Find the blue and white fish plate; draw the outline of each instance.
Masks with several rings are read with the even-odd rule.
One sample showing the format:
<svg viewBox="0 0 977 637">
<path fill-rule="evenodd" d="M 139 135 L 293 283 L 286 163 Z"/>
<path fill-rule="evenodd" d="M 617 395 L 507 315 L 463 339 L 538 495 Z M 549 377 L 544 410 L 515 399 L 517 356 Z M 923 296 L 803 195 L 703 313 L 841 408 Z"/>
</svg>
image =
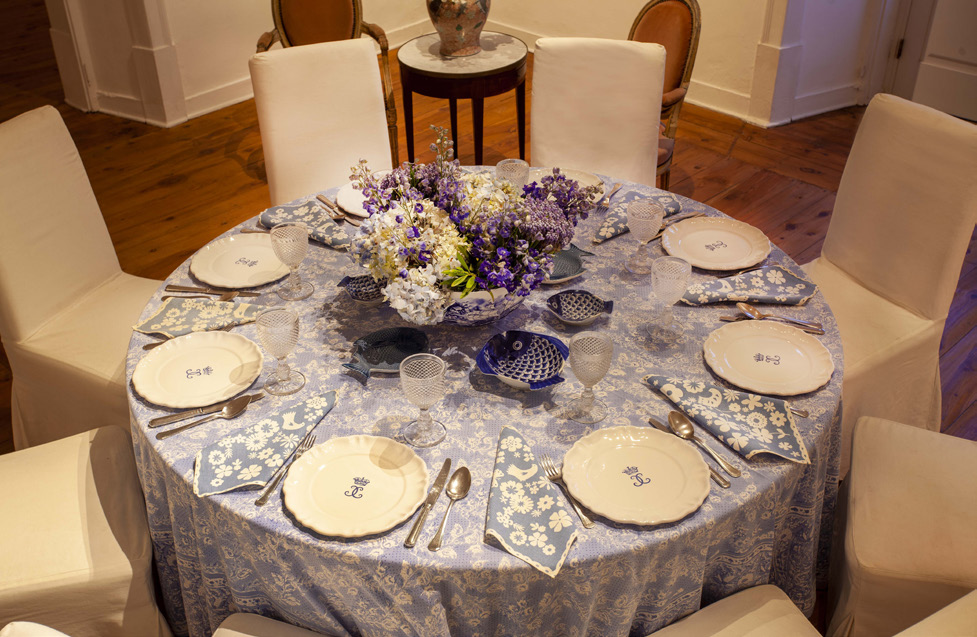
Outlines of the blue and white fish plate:
<svg viewBox="0 0 977 637">
<path fill-rule="evenodd" d="M 583 326 L 590 325 L 603 313 L 611 314 L 613 307 L 613 301 L 606 301 L 587 291 L 583 290 L 572 289 L 560 292 L 549 297 L 546 302 L 549 309 L 563 322 L 572 325 Z"/>
<path fill-rule="evenodd" d="M 382 288 L 383 286 L 379 283 L 370 275 L 363 275 L 359 276 L 345 276 L 338 282 L 337 286 L 343 288 L 353 301 L 366 306 L 376 306 L 382 303 L 384 299 Z"/>
<path fill-rule="evenodd" d="M 519 330 L 511 330 L 491 337 L 476 356 L 476 364 L 482 373 L 496 376 L 504 383 L 518 389 L 533 390 L 541 389 L 565 381 L 560 374 L 569 355 L 569 348 L 560 340 L 554 336 Z"/>
<path fill-rule="evenodd" d="M 582 275 L 586 270 L 583 266 L 581 257 L 586 256 L 592 256 L 594 253 L 583 250 L 571 243 L 569 247 L 553 255 L 553 268 L 550 274 L 542 283 L 546 285 L 556 285 L 576 278 Z"/>
<path fill-rule="evenodd" d="M 352 362 L 342 365 L 358 380 L 365 386 L 372 374 L 381 373 L 386 374 L 399 373 L 400 362 L 414 354 L 428 352 L 428 338 L 425 333 L 415 328 L 403 327 L 392 327 L 375 331 L 355 341 Z"/>
</svg>

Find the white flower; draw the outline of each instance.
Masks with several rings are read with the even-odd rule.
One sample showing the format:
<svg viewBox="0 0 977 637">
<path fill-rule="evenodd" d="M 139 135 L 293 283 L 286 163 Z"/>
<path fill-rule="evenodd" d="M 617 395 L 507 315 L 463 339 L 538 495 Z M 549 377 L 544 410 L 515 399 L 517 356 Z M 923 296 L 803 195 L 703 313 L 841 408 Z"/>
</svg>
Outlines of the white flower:
<svg viewBox="0 0 977 637">
<path fill-rule="evenodd" d="M 522 441 L 518 437 L 512 436 L 508 436 L 501 441 L 500 446 L 502 448 L 509 451 L 516 451 L 522 449 L 523 445 Z"/>
<path fill-rule="evenodd" d="M 560 509 L 552 514 L 550 517 L 549 526 L 554 532 L 558 532 L 572 524 L 572 521 L 566 511 Z"/>
<path fill-rule="evenodd" d="M 253 464 L 248 467 L 244 468 L 238 475 L 238 479 L 243 480 L 249 480 L 259 475 L 263 468 L 261 465 Z"/>
<path fill-rule="evenodd" d="M 537 503 L 537 508 L 541 511 L 545 511 L 551 508 L 555 504 L 555 500 L 549 495 L 543 495 Z"/>
<path fill-rule="evenodd" d="M 535 546 L 539 547 L 543 546 L 548 538 L 544 533 L 537 532 L 529 537 L 529 543 L 531 546 Z"/>
<path fill-rule="evenodd" d="M 521 531 L 514 531 L 510 536 L 510 540 L 517 545 L 522 545 L 526 543 L 527 537 L 525 533 Z"/>
</svg>

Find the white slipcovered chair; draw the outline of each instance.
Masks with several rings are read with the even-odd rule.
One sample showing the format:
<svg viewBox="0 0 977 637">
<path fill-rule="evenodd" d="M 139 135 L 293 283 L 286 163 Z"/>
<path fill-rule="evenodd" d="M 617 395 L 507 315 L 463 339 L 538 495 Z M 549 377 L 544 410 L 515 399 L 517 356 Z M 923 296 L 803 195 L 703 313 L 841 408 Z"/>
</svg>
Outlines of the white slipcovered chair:
<svg viewBox="0 0 977 637">
<path fill-rule="evenodd" d="M 365 158 L 372 170 L 391 169 L 391 154 L 383 92 L 375 50 L 370 40 L 355 39 L 296 46 L 255 54 L 249 64 L 272 206 L 278 205 L 321 190 L 346 183 L 352 167 Z"/>
<path fill-rule="evenodd" d="M 12 369 L 12 418 L 14 446 L 20 449 L 109 424 L 128 429 L 129 416 L 125 390 L 125 357 L 132 326 L 160 282 L 123 273 L 79 154 L 57 110 L 46 105 L 0 124 L 0 265 L 0 335 Z"/>
<path fill-rule="evenodd" d="M 897 637 L 977 637 L 977 590 L 975 590 L 918 623 L 899 633 Z"/>
<path fill-rule="evenodd" d="M 847 480 L 847 497 L 842 499 L 842 516 L 847 508 L 843 542 L 836 541 L 831 585 L 832 611 L 828 637 L 860 637 L 887 636 L 903 630 L 977 588 L 977 443 L 880 418 L 862 417 L 854 429 L 852 469 Z M 971 618 L 977 627 L 977 614 Z"/>
<path fill-rule="evenodd" d="M 155 603 L 152 573 L 153 551 L 129 435 L 119 427 L 108 426 L 0 456 L 0 483 L 5 487 L 0 503 L 0 618 L 0 627 L 12 622 L 37 622 L 77 637 L 167 637 L 171 634 Z"/>
<path fill-rule="evenodd" d="M 876 416 L 937 430 L 941 421 L 941 390 L 938 347 L 977 215 L 977 126 L 929 108 L 884 93 L 873 98 L 861 121 L 842 178 L 820 257 L 802 267 L 820 288 L 838 321 L 843 344 L 845 364 L 842 394 L 842 476 L 849 470 L 851 430 L 861 416 Z"/>
<path fill-rule="evenodd" d="M 224 620 L 212 637 L 329 637 L 329 636 L 261 616 L 252 614 L 237 613 L 231 615 Z"/>
<path fill-rule="evenodd" d="M 654 186 L 656 182 L 657 156 L 648 150 L 658 148 L 661 104 L 665 69 L 665 48 L 659 44 L 594 38 L 557 37 L 537 39 L 534 53 L 531 112 L 531 161 L 536 166 L 585 170 Z"/>
</svg>

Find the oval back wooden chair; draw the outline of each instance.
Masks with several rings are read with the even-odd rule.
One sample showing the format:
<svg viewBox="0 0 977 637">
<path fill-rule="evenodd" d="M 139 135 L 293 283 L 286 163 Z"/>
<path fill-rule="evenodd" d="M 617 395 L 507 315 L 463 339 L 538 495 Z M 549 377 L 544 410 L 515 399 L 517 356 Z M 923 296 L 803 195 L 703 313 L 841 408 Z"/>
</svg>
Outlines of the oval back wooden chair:
<svg viewBox="0 0 977 637">
<path fill-rule="evenodd" d="M 296 46 L 348 39 L 358 39 L 365 33 L 379 44 L 381 58 L 380 66 L 391 151 L 392 166 L 399 165 L 398 157 L 397 113 L 393 92 L 388 53 L 389 47 L 385 32 L 377 25 L 363 21 L 362 0 L 271 0 L 272 12 L 275 28 L 259 37 L 256 49 L 258 53 L 266 51 L 278 41 L 284 47 Z"/>
<path fill-rule="evenodd" d="M 668 190 L 671 164 L 679 115 L 689 84 L 696 56 L 701 26 L 701 16 L 697 0 L 651 0 L 639 12 L 631 28 L 628 39 L 643 42 L 651 42 L 663 45 L 667 52 L 661 111 L 663 126 L 658 149 L 657 174 L 662 188 Z"/>
</svg>

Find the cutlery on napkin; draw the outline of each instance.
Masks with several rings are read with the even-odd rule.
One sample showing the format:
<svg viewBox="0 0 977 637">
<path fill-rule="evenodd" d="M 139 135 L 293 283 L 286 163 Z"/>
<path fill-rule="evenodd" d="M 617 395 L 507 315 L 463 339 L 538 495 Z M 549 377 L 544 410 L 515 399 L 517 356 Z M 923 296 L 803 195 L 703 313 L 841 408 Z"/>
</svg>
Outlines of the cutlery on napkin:
<svg viewBox="0 0 977 637">
<path fill-rule="evenodd" d="M 169 284 L 165 286 L 164 290 L 168 292 L 186 292 L 213 295 L 223 297 L 231 292 L 236 292 L 237 296 L 246 297 L 257 297 L 261 295 L 260 292 L 233 290 L 220 290 L 199 286 L 187 286 L 181 285 Z"/>
<path fill-rule="evenodd" d="M 176 414 L 172 414 L 155 418 L 149 421 L 148 428 L 155 428 L 173 423 L 188 418 L 220 412 L 233 398 L 208 406 L 184 411 Z M 250 395 L 249 405 L 263 398 L 264 394 L 261 392 Z"/>
<path fill-rule="evenodd" d="M 682 208 L 681 204 L 677 197 L 671 193 L 656 190 L 651 193 L 638 191 L 630 191 L 621 195 L 605 218 L 593 239 L 593 243 L 598 244 L 617 236 L 629 232 L 627 221 L 627 204 L 638 199 L 652 199 L 662 204 L 665 208 L 667 218 L 680 212 Z"/>
<path fill-rule="evenodd" d="M 296 448 L 303 437 L 316 426 L 336 403 L 336 390 L 332 391 L 301 401 L 296 401 L 282 407 L 277 413 L 266 416 L 257 422 L 237 430 L 198 452 L 195 462 L 193 485 L 195 495 L 202 496 L 222 493 L 246 486 L 264 486 Z"/>
<path fill-rule="evenodd" d="M 556 486 L 551 483 L 538 463 L 530 445 L 516 429 L 505 425 L 500 433 L 495 466 L 489 495 L 485 535 L 495 537 L 508 552 L 553 578 L 558 574 L 577 535 L 575 524 Z"/>
<path fill-rule="evenodd" d="M 350 239 L 343 227 L 336 223 L 331 212 L 326 211 L 314 201 L 309 201 L 294 205 L 273 206 L 260 213 L 259 221 L 262 226 L 269 228 L 284 222 L 304 222 L 309 230 L 309 237 L 313 240 L 328 246 L 336 248 L 343 248 L 349 245 Z"/>
<path fill-rule="evenodd" d="M 644 378 L 649 387 L 661 393 L 677 406 L 694 421 L 743 457 L 748 459 L 759 453 L 773 454 L 797 463 L 810 464 L 810 456 L 801 438 L 789 406 L 785 400 L 724 388 L 700 381 L 693 381 L 650 374 Z"/>
<path fill-rule="evenodd" d="M 722 488 L 729 488 L 731 485 L 730 481 L 723 476 L 718 472 L 710 464 L 706 463 L 709 470 L 711 478 Z M 667 426 L 659 420 L 653 417 L 649 417 L 647 422 L 661 431 L 670 435 L 677 435 Z"/>
<path fill-rule="evenodd" d="M 160 308 L 151 316 L 133 327 L 137 331 L 148 334 L 158 334 L 171 338 L 195 332 L 211 331 L 252 322 L 267 307 L 260 305 L 223 301 L 205 298 L 185 297 L 170 297 L 164 301 Z"/>
<path fill-rule="evenodd" d="M 734 302 L 765 303 L 791 305 L 803 305 L 817 292 L 817 286 L 813 283 L 797 276 L 781 265 L 770 265 L 720 279 L 691 284 L 682 298 L 683 302 L 689 305 L 701 305 L 719 302 Z"/>
</svg>

